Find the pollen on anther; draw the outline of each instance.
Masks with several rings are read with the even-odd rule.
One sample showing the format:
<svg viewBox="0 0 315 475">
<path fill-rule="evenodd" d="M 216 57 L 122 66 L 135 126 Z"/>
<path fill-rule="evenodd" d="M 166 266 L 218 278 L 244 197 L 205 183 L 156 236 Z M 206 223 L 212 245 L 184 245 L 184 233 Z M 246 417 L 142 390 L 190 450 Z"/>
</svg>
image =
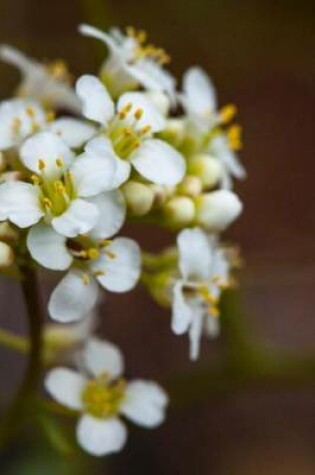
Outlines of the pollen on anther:
<svg viewBox="0 0 315 475">
<path fill-rule="evenodd" d="M 46 168 L 46 164 L 44 160 L 43 159 L 39 159 L 38 162 L 38 169 L 41 171 L 45 169 Z"/>
<path fill-rule="evenodd" d="M 144 112 L 143 109 L 140 108 L 136 110 L 134 114 L 134 116 L 136 120 L 140 120 L 142 117 Z"/>
</svg>

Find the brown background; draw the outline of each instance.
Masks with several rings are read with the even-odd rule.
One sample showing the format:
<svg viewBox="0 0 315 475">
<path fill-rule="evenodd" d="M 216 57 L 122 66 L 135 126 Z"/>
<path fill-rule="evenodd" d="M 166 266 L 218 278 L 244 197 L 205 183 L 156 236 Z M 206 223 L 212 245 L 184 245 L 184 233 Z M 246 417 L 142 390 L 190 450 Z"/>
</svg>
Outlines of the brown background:
<svg viewBox="0 0 315 475">
<path fill-rule="evenodd" d="M 315 122 L 315 3 L 310 1 L 232 0 L 159 1 L 103 0 L 78 1 L 0 0 L 0 41 L 18 46 L 37 58 L 65 57 L 74 73 L 94 72 L 99 64 L 99 52 L 93 40 L 81 38 L 76 32 L 77 24 L 88 20 L 99 26 L 131 24 L 148 30 L 153 42 L 160 44 L 173 56 L 172 70 L 179 77 L 190 64 L 202 64 L 217 84 L 221 104 L 233 101 L 239 106 L 241 122 L 245 130 L 245 147 L 241 157 L 248 171 L 248 180 L 236 186 L 245 204 L 245 213 L 228 233 L 228 238 L 240 243 L 247 266 L 241 274 L 242 301 L 248 325 L 256 336 L 269 345 L 293 353 L 302 354 L 314 348 L 315 324 L 315 240 L 315 197 L 314 188 L 315 154 L 314 128 Z M 160 429 L 149 434 L 139 429 L 134 430 L 124 453 L 84 469 L 83 473 L 127 473 L 243 475 L 310 475 L 315 473 L 314 441 L 315 400 L 314 381 L 312 388 L 288 390 L 268 388 L 245 390 L 220 399 L 209 397 L 204 404 L 182 410 L 172 409 L 166 424 Z M 171 336 L 167 312 L 160 310 L 140 288 L 135 293 L 109 298 L 102 308 L 102 334 L 123 346 L 130 374 L 163 380 L 172 371 L 192 370 L 187 358 L 187 340 Z M 19 291 L 6 281 L 1 284 L 1 319 L 8 328 L 21 327 L 22 309 Z M 0 366 L 3 397 L 7 400 L 10 387 L 19 380 L 22 362 L 3 351 Z M 126 229 L 148 249 L 158 249 L 171 240 L 171 235 L 150 229 Z M 6 65 L 0 65 L 0 97 L 8 97 L 19 76 Z M 19 468 L 11 463 L 3 466 L 4 473 L 37 475 L 36 468 L 27 473 L 25 449 L 21 441 Z M 203 345 L 201 361 L 195 367 L 202 366 L 210 359 L 220 358 L 222 341 Z M 49 464 L 38 473 L 62 473 Z M 10 449 L 2 464 L 9 462 L 17 449 Z M 8 301 L 8 288 L 12 298 Z"/>
</svg>

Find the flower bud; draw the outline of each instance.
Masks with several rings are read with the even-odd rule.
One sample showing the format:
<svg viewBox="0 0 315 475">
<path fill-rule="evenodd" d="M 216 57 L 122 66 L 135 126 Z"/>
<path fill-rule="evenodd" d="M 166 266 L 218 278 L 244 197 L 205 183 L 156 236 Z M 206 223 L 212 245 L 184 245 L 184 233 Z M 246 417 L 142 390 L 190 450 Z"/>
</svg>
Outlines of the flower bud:
<svg viewBox="0 0 315 475">
<path fill-rule="evenodd" d="M 169 141 L 175 146 L 179 145 L 182 141 L 184 139 L 185 133 L 185 123 L 183 119 L 177 118 L 171 118 L 173 119 L 168 119 L 166 123 L 166 126 L 161 135 L 165 140 Z"/>
<path fill-rule="evenodd" d="M 236 194 L 227 190 L 214 191 L 214 192 L 201 195 L 195 199 L 196 209 L 196 224 L 200 225 L 213 232 L 220 232 L 227 228 L 240 214 L 242 211 L 243 206 L 240 200 Z"/>
<path fill-rule="evenodd" d="M 170 225 L 179 226 L 184 226 L 190 224 L 194 220 L 195 216 L 195 207 L 194 203 L 191 198 L 178 196 L 170 199 L 164 207 L 164 214 L 167 220 Z"/>
<path fill-rule="evenodd" d="M 152 190 L 148 185 L 138 182 L 131 180 L 123 186 L 122 190 L 124 194 L 126 201 L 128 207 L 131 213 L 136 216 L 142 216 L 148 213 L 152 207 L 154 198 L 154 194 Z"/>
<path fill-rule="evenodd" d="M 14 254 L 12 248 L 7 244 L 1 241 L 0 242 L 0 267 L 1 269 L 9 267 L 13 264 L 14 260 Z"/>
<path fill-rule="evenodd" d="M 188 173 L 195 176 L 199 177 L 201 181 L 204 188 L 209 188 L 215 186 L 221 178 L 223 170 L 222 165 L 219 160 L 215 158 L 210 155 L 204 154 L 197 154 L 189 158 L 188 163 Z"/>
<path fill-rule="evenodd" d="M 14 229 L 10 223 L 6 221 L 7 222 L 4 222 L 0 223 L 0 240 L 9 243 L 14 243 L 18 241 L 19 237 L 19 236 L 18 232 Z"/>
<path fill-rule="evenodd" d="M 147 186 L 149 186 L 153 193 L 154 198 L 153 201 L 153 208 L 160 208 L 164 205 L 167 200 L 171 198 L 174 194 L 176 189 L 174 186 L 168 186 L 153 184 L 151 184 Z"/>
<path fill-rule="evenodd" d="M 188 175 L 183 180 L 178 186 L 177 191 L 180 194 L 193 197 L 198 196 L 202 191 L 202 184 L 200 178 L 196 176 Z"/>
</svg>

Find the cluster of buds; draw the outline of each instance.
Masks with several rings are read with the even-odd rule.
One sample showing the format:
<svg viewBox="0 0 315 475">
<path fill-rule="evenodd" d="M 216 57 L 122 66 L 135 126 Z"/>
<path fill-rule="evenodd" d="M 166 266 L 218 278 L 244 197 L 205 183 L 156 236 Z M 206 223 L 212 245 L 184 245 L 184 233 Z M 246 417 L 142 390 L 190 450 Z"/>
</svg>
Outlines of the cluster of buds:
<svg viewBox="0 0 315 475">
<path fill-rule="evenodd" d="M 200 67 L 190 68 L 184 76 L 181 90 L 177 89 L 175 80 L 165 66 L 171 60 L 164 50 L 147 43 L 147 33 L 130 28 L 124 32 L 116 28 L 107 33 L 87 25 L 80 25 L 80 33 L 103 42 L 109 52 L 97 75 L 81 75 L 74 83 L 64 62 L 41 64 L 9 46 L 1 46 L 0 57 L 20 69 L 22 80 L 15 97 L 0 102 L 0 269 L 6 271 L 28 260 L 31 264 L 63 273 L 49 300 L 48 313 L 53 320 L 65 326 L 65 331 L 54 328 L 46 338 L 46 357 L 53 363 L 57 355 L 75 347 L 77 357 L 69 361 L 77 370 L 62 367 L 51 369 L 45 380 L 46 389 L 56 401 L 81 414 L 77 429 L 77 439 L 82 448 L 95 456 L 119 451 L 126 442 L 126 428 L 117 415 L 124 416 L 147 428 L 155 427 L 163 421 L 168 400 L 162 388 L 151 381 L 138 380 L 127 384 L 121 377 L 123 369 L 122 356 L 116 346 L 92 337 L 94 325 L 82 325 L 73 338 L 71 325 L 86 321 L 95 310 L 102 291 L 120 293 L 132 290 L 140 279 L 157 302 L 172 308 L 171 328 L 177 334 L 188 333 L 190 344 L 190 359 L 198 359 L 202 334 L 214 337 L 219 333 L 219 302 L 221 293 L 234 282 L 231 275 L 235 262 L 231 249 L 221 243 L 220 235 L 242 212 L 242 204 L 232 189 L 234 179 L 244 178 L 245 172 L 235 153 L 241 148 L 241 127 L 233 123 L 237 108 L 231 104 L 219 109 L 214 86 Z M 155 256 L 143 252 L 137 242 L 127 237 L 116 236 L 124 224 L 130 220 L 166 228 L 177 233 L 176 246 Z"/>
</svg>

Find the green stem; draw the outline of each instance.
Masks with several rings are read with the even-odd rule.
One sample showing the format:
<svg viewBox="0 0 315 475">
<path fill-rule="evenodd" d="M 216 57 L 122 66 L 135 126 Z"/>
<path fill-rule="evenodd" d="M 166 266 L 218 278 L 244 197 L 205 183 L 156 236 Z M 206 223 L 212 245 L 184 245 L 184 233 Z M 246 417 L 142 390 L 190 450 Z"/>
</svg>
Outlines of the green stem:
<svg viewBox="0 0 315 475">
<path fill-rule="evenodd" d="M 0 345 L 4 346 L 15 351 L 22 353 L 27 353 L 29 350 L 29 342 L 24 337 L 16 335 L 4 329 L 0 329 Z"/>
<path fill-rule="evenodd" d="M 21 286 L 25 301 L 29 327 L 30 350 L 27 368 L 20 387 L 15 397 L 10 405 L 2 423 L 0 434 L 0 445 L 3 445 L 11 440 L 13 436 L 19 429 L 23 423 L 27 415 L 31 413 L 30 407 L 37 392 L 41 376 L 41 365 L 42 337 L 41 333 L 42 327 L 42 323 L 39 305 L 39 297 L 35 271 L 30 266 L 22 264 L 21 269 L 22 279 Z"/>
</svg>

